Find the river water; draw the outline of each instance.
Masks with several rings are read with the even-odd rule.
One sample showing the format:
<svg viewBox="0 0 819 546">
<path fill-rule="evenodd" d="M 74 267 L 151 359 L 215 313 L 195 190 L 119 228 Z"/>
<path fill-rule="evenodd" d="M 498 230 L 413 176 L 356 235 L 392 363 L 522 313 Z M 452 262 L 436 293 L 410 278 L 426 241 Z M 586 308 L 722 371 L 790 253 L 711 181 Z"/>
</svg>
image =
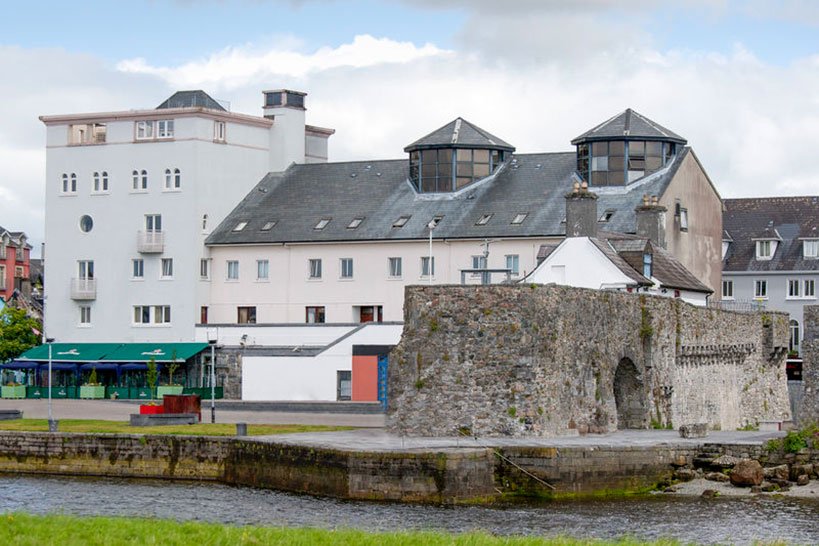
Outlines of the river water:
<svg viewBox="0 0 819 546">
<path fill-rule="evenodd" d="M 205 521 L 243 525 L 361 529 L 375 531 L 416 530 L 436 530 L 454 532 L 481 530 L 500 535 L 568 535 L 578 538 L 612 539 L 626 535 L 642 539 L 673 538 L 683 542 L 748 544 L 758 541 L 782 540 L 794 544 L 819 544 L 819 501 L 763 497 L 709 499 L 677 497 L 665 494 L 635 499 L 556 502 L 509 506 L 502 508 L 472 507 L 442 507 L 347 501 L 221 485 L 171 481 L 13 476 L 0 476 L 0 513 L 21 512 L 36 514 L 60 513 L 74 515 L 133 516 Z"/>
</svg>

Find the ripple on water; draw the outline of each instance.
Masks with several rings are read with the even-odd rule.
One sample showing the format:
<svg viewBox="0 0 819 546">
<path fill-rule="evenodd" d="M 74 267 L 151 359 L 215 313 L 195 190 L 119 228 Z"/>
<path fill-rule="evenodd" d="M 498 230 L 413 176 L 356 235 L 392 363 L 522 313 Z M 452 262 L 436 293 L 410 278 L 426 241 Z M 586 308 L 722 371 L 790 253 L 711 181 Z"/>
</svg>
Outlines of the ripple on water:
<svg viewBox="0 0 819 546">
<path fill-rule="evenodd" d="M 748 544 L 758 541 L 784 540 L 790 543 L 805 544 L 819 543 L 819 501 L 761 497 L 704 499 L 660 495 L 636 499 L 576 501 L 496 508 L 478 507 L 445 507 L 345 501 L 223 485 L 161 481 L 17 476 L 0 476 L 0 513 L 18 511 L 37 514 L 60 513 L 75 515 L 132 516 L 206 521 L 243 525 L 336 528 L 354 528 L 375 531 L 412 530 L 437 530 L 455 532 L 481 530 L 500 535 L 569 535 L 579 538 L 610 539 L 628 535 L 643 539 L 674 538 L 683 542 Z"/>
</svg>

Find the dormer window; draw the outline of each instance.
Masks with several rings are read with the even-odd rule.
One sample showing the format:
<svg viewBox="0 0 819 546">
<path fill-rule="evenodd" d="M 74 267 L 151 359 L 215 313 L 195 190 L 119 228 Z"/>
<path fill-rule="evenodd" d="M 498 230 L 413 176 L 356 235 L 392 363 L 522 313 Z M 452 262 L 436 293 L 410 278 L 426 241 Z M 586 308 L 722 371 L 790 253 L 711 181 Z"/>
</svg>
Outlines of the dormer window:
<svg viewBox="0 0 819 546">
<path fill-rule="evenodd" d="M 652 277 L 653 271 L 652 265 L 653 263 L 653 259 L 651 254 L 647 252 L 643 254 L 643 276 L 650 279 Z"/>
<path fill-rule="evenodd" d="M 803 257 L 807 259 L 814 259 L 819 258 L 819 239 L 814 240 L 803 240 Z"/>
<path fill-rule="evenodd" d="M 761 240 L 756 242 L 756 260 L 768 260 L 772 259 L 776 246 L 776 242 L 771 240 Z"/>
<path fill-rule="evenodd" d="M 612 209 L 608 209 L 601 215 L 598 221 L 601 222 L 607 222 L 611 220 L 616 211 Z"/>
</svg>

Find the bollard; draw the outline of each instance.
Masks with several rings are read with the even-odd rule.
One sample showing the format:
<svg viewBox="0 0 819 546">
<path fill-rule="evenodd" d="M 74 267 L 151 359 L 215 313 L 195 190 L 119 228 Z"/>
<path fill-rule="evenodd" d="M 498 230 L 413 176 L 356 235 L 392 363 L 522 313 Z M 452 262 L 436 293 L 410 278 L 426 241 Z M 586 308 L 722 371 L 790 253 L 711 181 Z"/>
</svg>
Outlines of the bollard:
<svg viewBox="0 0 819 546">
<path fill-rule="evenodd" d="M 247 423 L 236 423 L 236 436 L 247 436 Z"/>
<path fill-rule="evenodd" d="M 58 425 L 59 421 L 53 419 L 48 421 L 49 431 L 50 432 L 57 432 L 58 430 Z"/>
</svg>

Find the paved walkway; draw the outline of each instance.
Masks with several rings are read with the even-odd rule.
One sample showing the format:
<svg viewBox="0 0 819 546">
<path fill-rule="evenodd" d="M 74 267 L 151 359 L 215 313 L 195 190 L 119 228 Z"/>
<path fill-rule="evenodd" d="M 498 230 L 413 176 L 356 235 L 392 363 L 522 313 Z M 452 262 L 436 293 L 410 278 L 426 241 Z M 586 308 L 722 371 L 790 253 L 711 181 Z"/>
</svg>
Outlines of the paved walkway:
<svg viewBox="0 0 819 546">
<path fill-rule="evenodd" d="M 382 414 L 355 414 L 259 411 L 249 410 L 242 411 L 230 410 L 220 410 L 217 401 L 216 412 L 216 423 L 283 424 L 325 425 L 363 427 L 384 427 L 386 417 Z M 128 421 L 130 414 L 139 412 L 139 402 L 100 400 L 78 400 L 52 399 L 53 415 L 55 419 L 99 419 L 115 421 Z M 47 400 L 41 399 L 0 399 L 0 409 L 22 409 L 25 418 L 35 418 L 44 419 L 48 417 Z M 202 402 L 202 417 L 204 422 L 210 422 L 210 407 L 206 400 Z"/>
</svg>

